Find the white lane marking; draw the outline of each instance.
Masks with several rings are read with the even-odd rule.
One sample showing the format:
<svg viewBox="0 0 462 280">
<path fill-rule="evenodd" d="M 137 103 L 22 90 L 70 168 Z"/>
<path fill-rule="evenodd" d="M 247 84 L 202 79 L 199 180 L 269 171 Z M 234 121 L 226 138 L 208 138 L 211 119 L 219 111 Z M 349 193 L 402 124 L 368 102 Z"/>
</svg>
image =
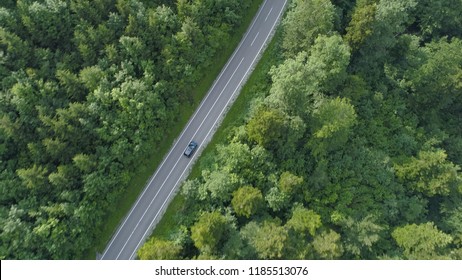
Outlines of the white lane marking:
<svg viewBox="0 0 462 280">
<path fill-rule="evenodd" d="M 249 35 L 250 31 L 253 27 L 257 21 L 257 19 L 260 15 L 268 1 L 266 0 L 260 8 L 256 16 L 253 20 L 251 25 L 241 41 L 226 64 L 208 92 L 206 96 L 201 102 L 198 108 L 188 122 L 186 126 L 181 133 L 174 145 L 170 150 L 166 157 L 165 157 L 147 185 L 133 206 L 114 236 L 112 237 L 110 242 L 103 253 L 100 259 L 104 259 L 104 257 L 110 248 L 120 232 L 126 223 L 141 199 L 149 188 L 149 187 L 173 151 L 186 131 L 189 127 L 196 116 L 206 102 L 206 101 L 211 95 L 211 93 L 222 76 L 226 71 L 229 65 L 235 56 L 242 46 L 243 43 Z"/>
<path fill-rule="evenodd" d="M 273 7 L 271 7 L 271 8 L 265 19 L 265 23 L 266 22 L 273 9 Z"/>
<path fill-rule="evenodd" d="M 166 203 L 170 200 L 170 197 L 176 188 L 177 185 L 184 175 L 187 169 L 188 170 L 190 165 L 193 161 L 197 154 L 193 154 L 191 161 L 189 161 L 186 167 L 174 185 L 167 198 L 163 203 L 156 215 L 143 235 L 129 259 L 132 260 L 137 250 L 146 237 L 146 235 L 151 229 L 154 223 L 161 212 Z M 284 9 L 281 9 L 276 20 L 273 25 L 264 41 L 249 67 L 241 80 L 228 101 L 220 113 L 220 117 L 221 117 L 224 111 L 228 106 L 229 102 L 234 98 L 232 98 L 236 92 L 240 87 L 241 84 L 246 77 L 248 73 L 252 68 L 255 61 L 259 56 L 258 55 L 266 44 L 266 42 L 271 34 L 282 13 Z M 216 124 L 220 118 L 218 117 L 204 139 L 206 140 L 209 135 L 214 129 Z M 283 6 L 284 7 L 288 1 L 285 0 Z"/>
<path fill-rule="evenodd" d="M 259 33 L 258 31 L 255 37 L 251 43 L 250 46 L 252 46 L 257 38 L 259 34 Z"/>
<path fill-rule="evenodd" d="M 181 155 L 176 162 L 162 183 L 153 199 L 151 201 L 148 206 L 139 220 L 121 249 L 119 253 L 116 258 L 117 260 L 130 240 L 133 234 L 136 230 L 140 223 L 141 222 L 158 195 L 164 186 L 166 182 L 170 177 L 171 174 L 175 169 L 180 160 L 183 156 L 184 155 Z M 195 132 L 192 138 L 194 138 L 204 123 L 207 119 L 209 115 L 224 92 L 237 71 L 244 60 L 244 56 L 238 65 L 225 85 L 220 93 L 218 97 L 210 108 L 207 114 L 204 118 Z"/>
</svg>

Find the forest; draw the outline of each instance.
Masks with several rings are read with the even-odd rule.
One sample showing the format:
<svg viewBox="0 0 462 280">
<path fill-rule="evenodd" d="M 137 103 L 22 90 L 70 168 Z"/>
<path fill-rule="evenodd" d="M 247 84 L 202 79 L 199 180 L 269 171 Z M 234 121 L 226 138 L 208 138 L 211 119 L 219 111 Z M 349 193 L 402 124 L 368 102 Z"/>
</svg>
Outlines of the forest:
<svg viewBox="0 0 462 280">
<path fill-rule="evenodd" d="M 88 250 L 92 250 L 108 215 L 126 190 L 141 159 L 151 147 L 148 143 L 162 141 L 172 124 L 176 122 L 181 105 L 191 102 L 191 84 L 195 84 L 210 64 L 214 55 L 226 42 L 232 32 L 241 22 L 242 16 L 252 1 L 234 0 L 1 0 L 0 8 L 0 259 L 82 259 Z"/>
<path fill-rule="evenodd" d="M 462 259 L 462 43 L 462 0 L 332 0 L 292 0 L 275 38 L 275 45 L 263 59 L 272 65 L 268 69 L 257 67 L 263 77 L 251 86 L 248 93 L 253 97 L 241 110 L 242 118 L 223 130 L 227 137 L 201 156 L 199 175 L 190 178 L 183 184 L 180 195 L 185 199 L 167 234 L 154 234 L 138 253 L 139 259 L 420 259 Z"/>
</svg>

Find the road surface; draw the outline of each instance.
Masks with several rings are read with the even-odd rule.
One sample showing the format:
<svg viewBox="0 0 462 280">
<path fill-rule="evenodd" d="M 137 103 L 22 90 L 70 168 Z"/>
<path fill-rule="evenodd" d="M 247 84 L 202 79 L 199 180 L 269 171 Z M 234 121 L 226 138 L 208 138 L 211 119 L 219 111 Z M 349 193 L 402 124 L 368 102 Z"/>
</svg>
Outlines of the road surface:
<svg viewBox="0 0 462 280">
<path fill-rule="evenodd" d="M 243 84 L 250 74 L 280 18 L 287 0 L 266 0 L 261 6 L 250 27 L 209 91 L 165 158 L 152 177 L 124 220 L 119 226 L 100 258 L 101 259 L 119 260 L 135 259 L 137 250 L 151 233 L 155 225 L 159 221 L 169 202 L 180 184 L 186 177 L 195 159 L 211 138 L 217 126 L 232 102 L 238 94 Z M 189 158 L 182 154 L 192 139 L 199 144 L 198 150 Z"/>
</svg>

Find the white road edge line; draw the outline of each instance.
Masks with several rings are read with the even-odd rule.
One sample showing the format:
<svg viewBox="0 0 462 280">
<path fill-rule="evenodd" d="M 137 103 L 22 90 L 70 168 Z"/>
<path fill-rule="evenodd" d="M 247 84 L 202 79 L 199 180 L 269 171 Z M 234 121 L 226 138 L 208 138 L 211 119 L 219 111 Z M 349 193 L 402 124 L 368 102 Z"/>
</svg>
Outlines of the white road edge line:
<svg viewBox="0 0 462 280">
<path fill-rule="evenodd" d="M 177 139 L 181 138 L 191 124 L 195 117 L 211 94 L 211 93 L 222 76 L 226 71 L 229 65 L 235 56 L 242 46 L 243 43 L 246 39 L 258 18 L 263 10 L 265 5 L 267 4 L 268 0 L 264 0 L 266 1 L 261 6 L 257 14 L 254 18 L 251 25 L 248 29 L 246 33 L 241 41 L 224 67 L 219 75 L 215 80 L 212 86 L 208 92 L 205 98 L 203 98 L 198 108 L 190 119 L 180 135 Z M 138 198 L 128 214 L 114 236 L 112 237 L 110 242 L 103 253 L 100 259 L 103 259 L 109 249 L 129 218 L 141 199 L 149 188 L 152 182 L 170 155 L 176 147 L 179 141 L 175 141 L 175 143 L 167 155 L 163 160 L 153 176 L 149 182 L 144 189 L 142 193 Z"/>
<path fill-rule="evenodd" d="M 252 46 L 257 38 L 259 34 L 259 33 L 258 31 L 255 37 L 251 43 L 250 46 Z"/>
<path fill-rule="evenodd" d="M 184 155 L 180 155 L 175 164 L 172 168 L 168 174 L 166 178 L 162 183 L 153 199 L 151 201 L 148 206 L 139 220 L 121 249 L 119 253 L 116 258 L 117 259 L 123 251 L 126 246 L 130 240 L 133 234 L 134 233 L 148 211 L 160 192 L 163 188 L 164 187 L 166 182 L 169 178 L 171 174 L 175 169 L 178 163 Z M 201 127 L 207 119 L 209 115 L 212 111 L 224 92 L 237 71 L 244 60 L 245 57 L 243 57 L 225 85 L 217 98 L 200 124 L 198 128 L 194 133 L 192 138 L 194 138 Z"/>
<path fill-rule="evenodd" d="M 271 8 L 265 19 L 265 23 L 266 22 L 273 9 L 273 7 L 271 7 Z"/>
<path fill-rule="evenodd" d="M 146 234 L 150 231 L 153 224 L 156 220 L 158 216 L 162 211 L 162 210 L 165 205 L 169 200 L 177 185 L 184 175 L 187 169 L 188 171 L 189 166 L 197 154 L 194 154 L 191 161 L 188 164 L 170 192 L 167 198 L 162 205 L 160 209 L 143 235 L 140 241 L 135 248 L 134 252 L 131 255 L 129 259 L 132 260 L 137 251 L 140 245 L 146 238 Z M 216 124 L 221 117 L 221 115 L 227 107 L 229 103 L 233 98 L 236 92 L 240 87 L 242 82 L 246 77 L 248 73 L 252 68 L 255 61 L 259 56 L 257 54 L 253 60 L 248 69 L 241 80 L 238 86 L 233 93 L 225 106 L 222 111 L 219 119 L 218 117 L 204 139 L 207 139 L 210 133 L 214 129 Z M 265 46 L 268 39 L 272 33 L 274 27 L 278 22 L 281 15 L 284 10 L 285 9 L 281 9 L 278 16 L 271 29 L 271 32 L 268 34 L 258 52 L 259 54 L 264 46 Z M 287 0 L 285 0 L 283 7 L 287 4 Z"/>
</svg>

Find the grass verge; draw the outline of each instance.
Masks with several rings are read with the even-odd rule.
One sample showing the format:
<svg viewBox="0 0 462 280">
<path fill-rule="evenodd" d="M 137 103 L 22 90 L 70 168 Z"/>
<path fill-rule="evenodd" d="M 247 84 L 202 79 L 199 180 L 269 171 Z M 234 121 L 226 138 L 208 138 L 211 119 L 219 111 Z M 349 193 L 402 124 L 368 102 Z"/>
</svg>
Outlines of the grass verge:
<svg viewBox="0 0 462 280">
<path fill-rule="evenodd" d="M 264 91 L 266 87 L 270 84 L 268 80 L 269 78 L 268 72 L 273 65 L 277 64 L 279 60 L 278 41 L 281 37 L 280 32 L 276 32 L 275 36 L 268 46 L 253 72 L 242 89 L 241 92 L 229 110 L 220 126 L 215 133 L 212 139 L 202 153 L 201 157 L 192 169 L 188 179 L 198 178 L 201 174 L 202 168 L 201 160 L 209 154 L 215 151 L 217 144 L 222 144 L 226 142 L 230 129 L 243 123 L 251 102 L 255 97 L 256 92 Z M 152 233 L 151 237 L 156 237 L 162 239 L 168 239 L 173 229 L 181 225 L 177 213 L 181 213 L 185 199 L 185 197 L 178 193 L 168 207 L 164 215 Z"/>
<path fill-rule="evenodd" d="M 141 163 L 129 184 L 132 187 L 126 190 L 122 195 L 113 212 L 108 216 L 99 236 L 95 242 L 96 246 L 94 250 L 86 252 L 84 259 L 95 259 L 97 252 L 103 252 L 108 242 L 117 228 L 119 224 L 126 215 L 138 197 L 148 181 L 163 159 L 163 157 L 170 149 L 175 139 L 180 133 L 194 112 L 198 105 L 205 96 L 211 86 L 244 35 L 263 0 L 254 0 L 251 5 L 244 15 L 242 23 L 235 31 L 230 38 L 227 45 L 218 51 L 209 67 L 203 70 L 202 78 L 198 83 L 196 87 L 192 89 L 193 95 L 193 103 L 183 106 L 178 120 L 172 127 L 161 143 L 151 143 L 153 148 L 145 158 L 140 159 Z M 179 196 L 170 205 L 169 210 L 176 209 L 174 203 L 183 202 Z M 170 213 L 166 213 L 165 216 L 168 220 Z"/>
</svg>

